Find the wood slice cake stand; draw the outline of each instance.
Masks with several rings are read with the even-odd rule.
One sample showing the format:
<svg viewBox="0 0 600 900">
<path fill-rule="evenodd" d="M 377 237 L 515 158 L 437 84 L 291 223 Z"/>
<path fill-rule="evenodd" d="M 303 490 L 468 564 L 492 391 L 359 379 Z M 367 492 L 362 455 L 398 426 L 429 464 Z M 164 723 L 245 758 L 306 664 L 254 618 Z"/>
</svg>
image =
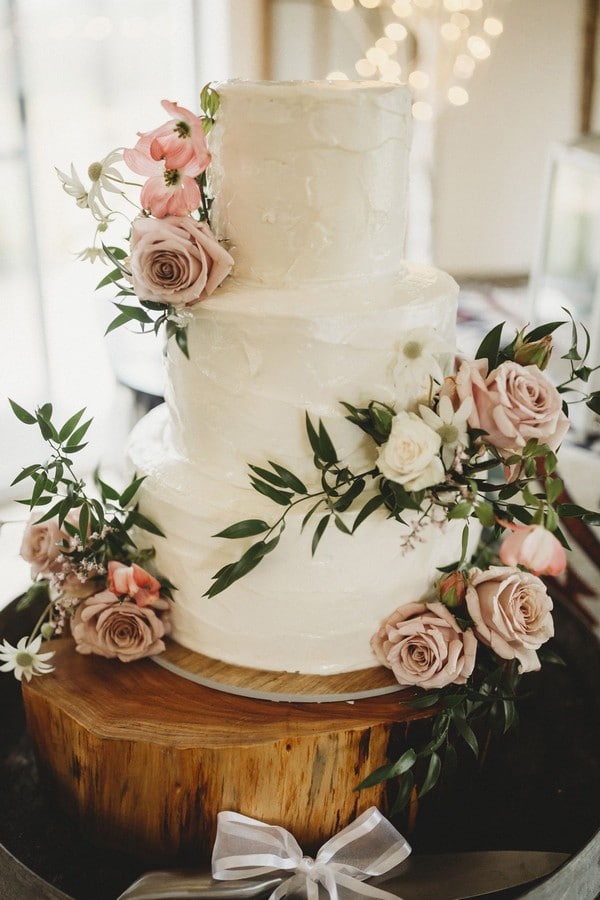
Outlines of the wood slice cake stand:
<svg viewBox="0 0 600 900">
<path fill-rule="evenodd" d="M 53 641 L 55 672 L 22 685 L 25 709 L 42 776 L 59 802 L 76 818 L 85 834 L 98 844 L 130 852 L 156 863 L 197 861 L 211 853 L 219 810 L 233 810 L 289 829 L 306 852 L 311 852 L 372 804 L 387 812 L 386 784 L 356 792 L 358 782 L 400 750 L 409 721 L 430 715 L 407 705 L 411 692 L 390 693 L 354 700 L 331 700 L 332 690 L 345 698 L 363 690 L 355 674 L 346 679 L 316 679 L 311 676 L 303 695 L 325 697 L 331 702 L 279 702 L 234 694 L 230 683 L 222 692 L 198 682 L 198 671 L 179 677 L 187 652 L 171 646 L 161 667 L 148 660 L 127 664 L 78 654 L 70 640 Z M 257 673 L 258 691 L 298 697 L 298 680 L 292 689 L 270 673 Z M 373 670 L 383 682 L 374 686 L 378 690 L 391 689 L 385 670 Z M 191 667 L 203 669 L 203 662 L 192 662 Z"/>
</svg>

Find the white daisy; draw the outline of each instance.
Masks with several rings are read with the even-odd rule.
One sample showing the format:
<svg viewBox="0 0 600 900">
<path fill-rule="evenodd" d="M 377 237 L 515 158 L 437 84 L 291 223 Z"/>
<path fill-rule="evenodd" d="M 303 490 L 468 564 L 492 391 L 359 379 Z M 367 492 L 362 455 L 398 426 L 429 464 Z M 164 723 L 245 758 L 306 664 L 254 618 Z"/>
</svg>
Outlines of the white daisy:
<svg viewBox="0 0 600 900">
<path fill-rule="evenodd" d="M 457 410 L 454 410 L 450 397 L 442 396 L 439 400 L 436 412 L 424 405 L 419 405 L 419 413 L 424 422 L 440 436 L 442 443 L 442 459 L 446 468 L 450 468 L 459 450 L 468 446 L 469 440 L 467 426 L 467 421 L 472 411 L 473 403 L 472 397 L 468 397 L 463 400 Z"/>
<path fill-rule="evenodd" d="M 443 368 L 452 360 L 453 348 L 431 328 L 419 327 L 407 331 L 398 347 L 392 370 L 393 377 L 398 399 L 403 408 L 415 408 L 419 402 L 427 402 L 431 391 L 432 383 L 442 384 L 444 376 Z"/>
<path fill-rule="evenodd" d="M 29 638 L 26 636 L 20 639 L 15 648 L 4 639 L 0 652 L 0 659 L 4 664 L 0 666 L 0 671 L 6 672 L 14 670 L 15 677 L 20 681 L 24 675 L 29 682 L 33 675 L 41 675 L 53 671 L 53 667 L 46 662 L 53 656 L 54 652 L 39 653 L 42 640 L 41 635 L 29 643 Z"/>
</svg>

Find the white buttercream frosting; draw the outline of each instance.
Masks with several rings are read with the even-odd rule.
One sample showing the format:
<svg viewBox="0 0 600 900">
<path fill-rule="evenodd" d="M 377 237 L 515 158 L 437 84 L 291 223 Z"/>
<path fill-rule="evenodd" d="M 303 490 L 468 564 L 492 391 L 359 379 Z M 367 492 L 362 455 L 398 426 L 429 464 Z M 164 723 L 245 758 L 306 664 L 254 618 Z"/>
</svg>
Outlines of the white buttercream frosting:
<svg viewBox="0 0 600 900">
<path fill-rule="evenodd" d="M 177 586 L 172 635 L 184 646 L 225 661 L 258 668 L 328 674 L 373 666 L 370 636 L 398 605 L 423 598 L 442 567 L 460 557 L 462 523 L 430 524 L 419 533 L 419 541 L 408 551 L 403 547 L 410 530 L 377 512 L 351 537 L 328 528 L 313 558 L 310 550 L 312 527 L 301 533 L 302 505 L 292 511 L 280 545 L 256 569 L 213 599 L 203 597 L 216 570 L 240 556 L 245 542 L 214 538 L 224 527 L 249 517 L 273 521 L 281 511 L 250 487 L 247 464 L 281 463 L 312 485 L 319 484 L 305 427 L 305 413 L 324 422 L 342 458 L 355 469 L 374 466 L 377 448 L 345 416 L 342 400 L 359 407 L 374 399 L 404 410 L 416 403 L 420 381 L 406 368 L 411 335 L 431 334 L 437 372 L 449 370 L 454 344 L 457 286 L 448 275 L 431 268 L 403 263 L 409 101 L 406 89 L 387 85 L 335 84 L 286 85 L 233 83 L 222 87 L 218 120 L 211 135 L 213 223 L 220 237 L 228 241 L 236 263 L 234 273 L 210 298 L 193 309 L 188 329 L 189 360 L 171 340 L 167 346 L 167 403 L 137 424 L 128 449 L 133 468 L 147 477 L 140 490 L 141 510 L 160 525 L 167 538 L 156 540 L 156 567 Z"/>
<path fill-rule="evenodd" d="M 404 246 L 410 126 L 410 93 L 407 87 L 372 82 L 258 83 L 239 81 L 216 86 L 220 94 L 220 109 L 209 139 L 213 160 L 210 170 L 210 188 L 215 197 L 210 219 L 218 237 L 227 240 L 235 262 L 235 277 L 273 287 L 283 284 L 323 281 L 398 272 Z"/>
</svg>

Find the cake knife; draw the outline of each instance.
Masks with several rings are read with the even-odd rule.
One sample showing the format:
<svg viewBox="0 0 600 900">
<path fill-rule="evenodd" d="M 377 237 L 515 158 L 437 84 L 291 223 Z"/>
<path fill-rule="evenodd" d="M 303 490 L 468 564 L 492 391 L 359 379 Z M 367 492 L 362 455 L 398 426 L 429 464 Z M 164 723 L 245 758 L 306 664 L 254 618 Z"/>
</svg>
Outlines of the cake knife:
<svg viewBox="0 0 600 900">
<path fill-rule="evenodd" d="M 549 875 L 570 858 L 567 853 L 537 851 L 480 851 L 456 853 L 412 855 L 402 866 L 399 875 L 391 878 L 373 880 L 384 889 L 406 900 L 465 900 L 528 884 Z M 146 873 L 121 894 L 117 900 L 191 900 L 197 898 L 228 900 L 267 897 L 289 874 L 281 875 L 277 873 L 258 879 L 241 879 L 237 881 L 215 881 L 209 871 L 191 871 L 166 870 Z"/>
</svg>

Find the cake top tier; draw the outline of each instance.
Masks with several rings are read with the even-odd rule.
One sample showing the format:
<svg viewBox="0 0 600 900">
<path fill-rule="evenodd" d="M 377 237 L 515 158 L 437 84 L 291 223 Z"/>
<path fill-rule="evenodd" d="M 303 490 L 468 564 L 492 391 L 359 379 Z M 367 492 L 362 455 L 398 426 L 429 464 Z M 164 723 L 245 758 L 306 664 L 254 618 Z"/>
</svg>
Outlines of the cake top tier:
<svg viewBox="0 0 600 900">
<path fill-rule="evenodd" d="M 214 198 L 211 220 L 218 237 L 227 241 L 235 261 L 234 276 L 239 280 L 273 286 L 311 281 L 327 281 L 398 272 L 403 254 L 406 217 L 406 199 L 410 122 L 410 94 L 406 87 L 372 82 L 255 82 L 233 81 L 216 85 L 221 101 L 209 142 L 213 156 L 210 185 Z"/>
</svg>

